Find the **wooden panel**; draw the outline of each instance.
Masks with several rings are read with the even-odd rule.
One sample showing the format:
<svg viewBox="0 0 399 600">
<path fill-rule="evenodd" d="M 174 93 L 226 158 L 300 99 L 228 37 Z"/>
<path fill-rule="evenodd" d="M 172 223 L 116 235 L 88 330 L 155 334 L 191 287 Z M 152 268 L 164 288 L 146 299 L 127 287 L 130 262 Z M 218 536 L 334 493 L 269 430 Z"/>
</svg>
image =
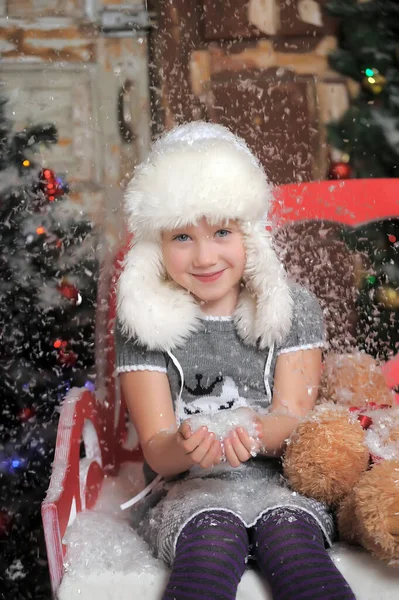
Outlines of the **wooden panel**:
<svg viewBox="0 0 399 600">
<path fill-rule="evenodd" d="M 151 42 L 153 58 L 156 66 L 152 71 L 156 84 L 159 89 L 159 96 L 154 98 L 154 107 L 158 124 L 158 130 L 168 129 L 179 123 L 201 117 L 199 102 L 190 89 L 189 69 L 188 60 L 193 50 L 201 43 L 200 32 L 200 19 L 199 4 L 190 0 L 158 0 L 155 4 L 159 18 L 156 30 L 151 33 Z"/>
<path fill-rule="evenodd" d="M 55 122 L 59 135 L 59 143 L 49 149 L 41 148 L 41 159 L 59 173 L 66 174 L 69 182 L 95 182 L 100 180 L 101 166 L 98 161 L 101 154 L 97 149 L 99 143 L 93 103 L 91 71 L 78 68 L 60 70 L 47 66 L 43 67 L 30 65 L 23 68 L 11 67 L 2 71 L 1 79 L 4 84 L 3 89 L 10 100 L 7 109 L 13 113 L 9 115 L 14 119 L 16 129 L 22 128 L 31 123 L 44 122 Z"/>
<path fill-rule="evenodd" d="M 266 70 L 271 68 L 288 70 L 298 75 L 315 76 L 318 81 L 329 81 L 333 86 L 334 82 L 343 83 L 343 78 L 330 70 L 328 63 L 328 54 L 336 48 L 335 38 L 330 36 L 320 39 L 312 52 L 300 53 L 278 52 L 273 41 L 261 40 L 254 45 L 244 45 L 236 43 L 231 44 L 229 48 L 222 48 L 211 45 L 208 50 L 200 50 L 192 52 L 190 59 L 190 76 L 192 89 L 197 96 L 203 95 L 203 89 L 213 74 L 225 73 L 239 73 L 245 69 Z"/>
<path fill-rule="evenodd" d="M 245 2 L 241 0 L 224 0 L 224 2 L 215 2 L 215 0 L 203 0 L 203 16 L 204 36 L 205 40 L 224 40 L 252 38 L 264 36 L 314 36 L 335 32 L 335 21 L 326 15 L 324 7 L 328 0 L 249 0 Z"/>
<path fill-rule="evenodd" d="M 61 15 L 71 17 L 80 17 L 84 16 L 86 0 L 8 0 L 7 5 L 7 13 L 9 17 L 38 18 Z"/>
<path fill-rule="evenodd" d="M 324 81 L 326 82 L 319 83 L 317 87 L 318 88 L 319 110 L 321 119 L 323 123 L 327 123 L 331 121 L 340 119 L 349 106 L 349 96 L 347 87 L 343 81 L 339 82 L 335 81 Z"/>
<path fill-rule="evenodd" d="M 58 16 L 79 19 L 92 16 L 104 6 L 121 5 L 126 6 L 143 4 L 143 0 L 0 0 L 0 16 L 7 15 L 11 18 L 36 19 Z"/>
<path fill-rule="evenodd" d="M 279 2 L 280 8 L 280 14 L 281 26 L 279 34 L 283 36 L 311 36 L 329 33 L 330 34 L 336 32 L 336 24 L 335 20 L 328 16 L 324 9 L 330 0 L 282 0 Z"/>
<path fill-rule="evenodd" d="M 263 73 L 243 72 L 239 74 L 226 74 L 211 80 L 211 90 L 208 96 L 208 112 L 212 121 L 229 126 L 245 139 L 262 162 L 268 175 L 273 183 L 278 184 L 312 180 L 314 173 L 314 165 L 313 158 L 317 141 L 317 133 L 312 112 L 311 96 L 314 92 L 313 80 L 309 78 L 294 78 L 291 73 L 278 74 L 274 69 Z"/>
<path fill-rule="evenodd" d="M 334 79 L 334 73 L 329 69 L 328 60 L 328 55 L 336 46 L 336 40 L 331 35 L 317 40 L 317 44 L 312 52 L 301 53 L 295 52 L 281 52 L 276 50 L 275 45 L 272 41 L 260 40 L 254 45 L 232 44 L 229 49 L 210 47 L 214 72 L 233 71 L 240 71 L 244 69 L 267 69 L 273 67 L 277 68 L 288 69 L 298 74 L 310 74 Z"/>
<path fill-rule="evenodd" d="M 50 20 L 37 23 L 15 19 L 7 20 L 0 21 L 0 49 L 2 61 L 13 62 L 17 61 L 56 62 L 60 61 L 82 63 L 95 61 L 95 47 L 94 30 L 77 25 L 69 24 L 60 25 Z"/>
<path fill-rule="evenodd" d="M 248 2 L 244 2 L 237 0 L 226 0 L 223 2 L 216 2 L 213 0 L 203 0 L 203 10 L 204 38 L 207 40 L 214 40 L 258 37 L 263 34 L 257 28 L 248 21 Z"/>
<path fill-rule="evenodd" d="M 150 143 L 150 128 L 151 114 L 149 98 L 149 88 L 147 58 L 147 41 L 145 37 L 127 37 L 123 38 L 107 37 L 98 40 L 98 60 L 102 66 L 96 79 L 96 96 L 98 108 L 98 128 L 100 133 L 103 168 L 103 181 L 106 191 L 108 226 L 112 228 L 116 236 L 123 235 L 125 223 L 122 207 L 122 189 L 133 174 L 134 165 L 146 158 Z M 129 90 L 124 96 L 125 116 L 135 136 L 131 144 L 123 141 L 120 134 L 117 111 L 118 93 L 123 88 Z"/>
</svg>

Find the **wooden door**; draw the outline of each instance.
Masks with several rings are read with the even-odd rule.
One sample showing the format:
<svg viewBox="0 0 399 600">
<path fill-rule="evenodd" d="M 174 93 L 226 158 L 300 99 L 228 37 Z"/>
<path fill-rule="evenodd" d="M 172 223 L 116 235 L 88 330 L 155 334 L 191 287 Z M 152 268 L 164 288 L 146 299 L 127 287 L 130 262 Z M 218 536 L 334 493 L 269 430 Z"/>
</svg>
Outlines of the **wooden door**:
<svg viewBox="0 0 399 600">
<path fill-rule="evenodd" d="M 159 73 L 160 99 L 158 106 L 157 119 L 161 127 L 167 128 L 186 120 L 202 118 L 228 125 L 245 138 L 261 159 L 272 182 L 279 184 L 324 178 L 328 164 L 328 150 L 326 145 L 324 124 L 344 111 L 348 102 L 348 88 L 341 76 L 330 70 L 327 59 L 328 53 L 336 47 L 335 23 L 324 11 L 325 0 L 160 0 L 157 4 L 159 11 L 159 27 L 153 38 L 154 50 Z"/>
<path fill-rule="evenodd" d="M 147 33 L 149 26 L 144 7 L 138 0 L 123 0 L 124 11 L 111 0 L 0 0 L 0 91 L 9 97 L 8 112 L 18 128 L 23 128 L 27 123 L 55 122 L 59 133 L 59 144 L 49 149 L 43 148 L 39 160 L 65 177 L 71 187 L 71 195 L 77 202 L 82 202 L 96 221 L 104 226 L 107 233 L 106 246 L 118 240 L 121 227 L 121 200 L 124 182 L 130 178 L 135 163 L 143 158 L 148 149 L 150 137 L 150 114 L 149 101 Z"/>
</svg>

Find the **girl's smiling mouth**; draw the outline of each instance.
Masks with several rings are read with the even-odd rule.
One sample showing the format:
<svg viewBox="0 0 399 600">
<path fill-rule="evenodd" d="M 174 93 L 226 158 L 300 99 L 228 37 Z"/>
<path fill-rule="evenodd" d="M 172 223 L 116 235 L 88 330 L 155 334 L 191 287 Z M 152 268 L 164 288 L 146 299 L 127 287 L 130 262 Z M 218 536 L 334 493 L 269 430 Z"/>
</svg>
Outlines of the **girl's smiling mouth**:
<svg viewBox="0 0 399 600">
<path fill-rule="evenodd" d="M 213 273 L 197 275 L 198 274 L 192 274 L 195 278 L 202 282 L 212 282 L 217 280 L 223 273 L 225 269 L 222 270 L 214 273 Z"/>
</svg>

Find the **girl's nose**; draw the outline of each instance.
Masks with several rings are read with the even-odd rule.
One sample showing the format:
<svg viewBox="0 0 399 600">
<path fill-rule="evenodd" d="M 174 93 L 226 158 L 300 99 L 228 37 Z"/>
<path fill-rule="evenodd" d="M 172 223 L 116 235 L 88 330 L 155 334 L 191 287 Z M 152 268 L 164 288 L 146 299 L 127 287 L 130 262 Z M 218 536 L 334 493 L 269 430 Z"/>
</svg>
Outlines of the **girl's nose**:
<svg viewBox="0 0 399 600">
<path fill-rule="evenodd" d="M 193 266 L 197 268 L 205 268 L 213 266 L 217 263 L 217 253 L 214 242 L 211 240 L 204 240 L 196 244 L 195 252 L 193 260 Z"/>
</svg>

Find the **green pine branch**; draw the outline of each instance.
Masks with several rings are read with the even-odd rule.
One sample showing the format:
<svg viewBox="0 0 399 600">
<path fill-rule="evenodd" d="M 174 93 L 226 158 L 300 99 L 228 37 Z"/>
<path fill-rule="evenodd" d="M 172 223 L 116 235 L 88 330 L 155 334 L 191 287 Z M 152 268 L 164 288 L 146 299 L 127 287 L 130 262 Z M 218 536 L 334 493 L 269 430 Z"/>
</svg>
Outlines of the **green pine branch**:
<svg viewBox="0 0 399 600">
<path fill-rule="evenodd" d="M 7 99 L 0 97 L 0 171 L 14 165 L 20 173 L 22 169 L 22 162 L 26 159 L 30 159 L 32 153 L 38 151 L 39 145 L 43 144 L 47 147 L 58 142 L 58 136 L 56 127 L 53 123 L 49 123 L 37 125 L 31 125 L 18 132 L 14 131 L 12 122 L 6 116 L 6 111 Z"/>
<path fill-rule="evenodd" d="M 333 147 L 341 150 L 349 155 L 354 177 L 399 177 L 399 2 L 387 0 L 371 0 L 367 2 L 359 3 L 355 0 L 333 0 L 327 6 L 327 11 L 339 20 L 338 47 L 329 57 L 330 66 L 336 71 L 360 84 L 360 90 L 356 98 L 353 98 L 347 111 L 337 122 L 330 123 L 327 127 L 328 141 Z"/>
</svg>

